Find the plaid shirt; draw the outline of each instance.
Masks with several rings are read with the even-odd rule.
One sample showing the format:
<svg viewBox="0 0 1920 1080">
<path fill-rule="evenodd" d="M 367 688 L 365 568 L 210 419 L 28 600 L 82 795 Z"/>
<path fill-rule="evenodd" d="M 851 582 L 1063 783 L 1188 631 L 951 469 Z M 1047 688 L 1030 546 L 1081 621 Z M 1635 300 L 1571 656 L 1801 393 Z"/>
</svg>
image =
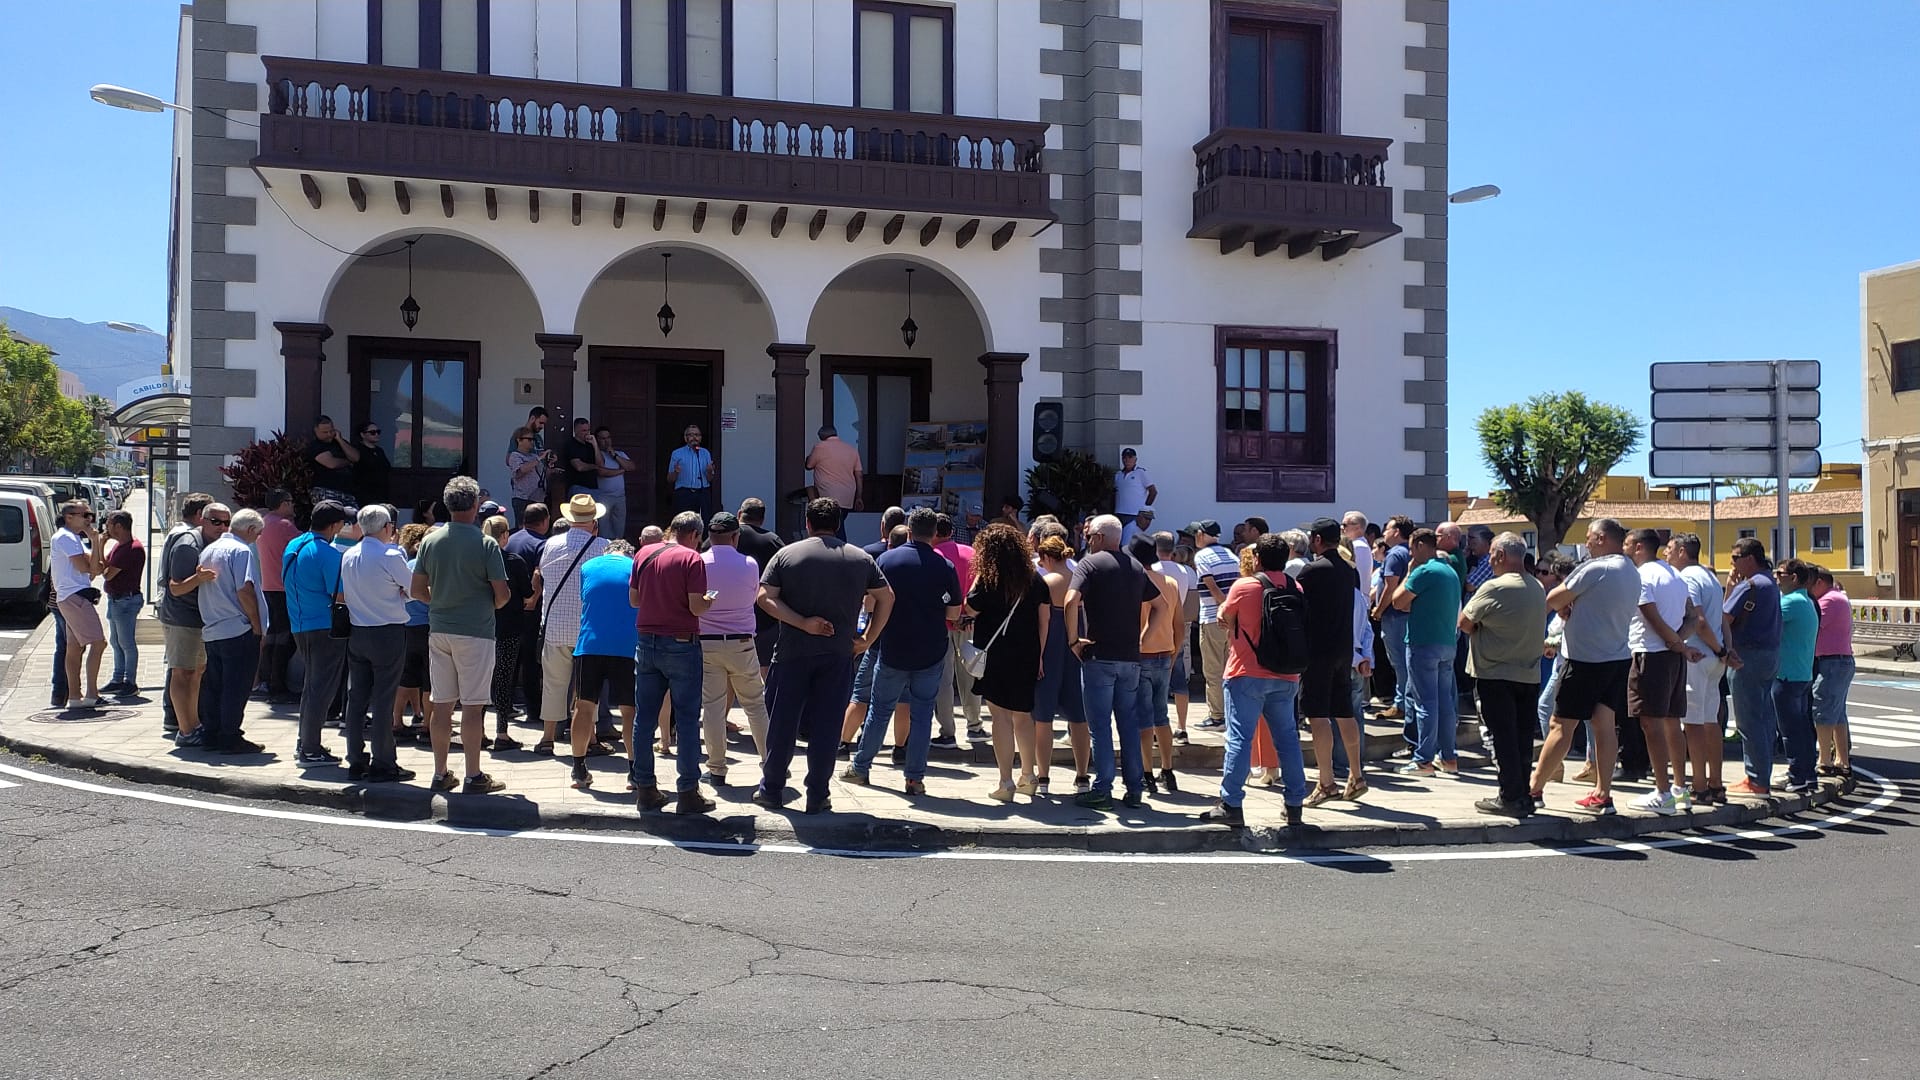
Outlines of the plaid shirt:
<svg viewBox="0 0 1920 1080">
<path fill-rule="evenodd" d="M 572 528 L 549 538 L 542 548 L 538 569 L 543 589 L 540 607 L 545 623 L 545 641 L 548 646 L 563 645 L 570 650 L 576 645 L 582 613 L 581 579 L 577 565 L 570 576 L 567 572 L 578 555 L 580 564 L 606 551 L 608 542 L 604 537 L 590 536 L 584 528 Z M 567 579 L 564 587 L 555 592 L 563 576 Z M 580 556 L 582 545 L 590 545 L 585 556 Z"/>
<path fill-rule="evenodd" d="M 1491 564 L 1490 555 L 1482 555 L 1473 565 L 1466 576 L 1467 591 L 1472 592 L 1494 576 Z"/>
</svg>

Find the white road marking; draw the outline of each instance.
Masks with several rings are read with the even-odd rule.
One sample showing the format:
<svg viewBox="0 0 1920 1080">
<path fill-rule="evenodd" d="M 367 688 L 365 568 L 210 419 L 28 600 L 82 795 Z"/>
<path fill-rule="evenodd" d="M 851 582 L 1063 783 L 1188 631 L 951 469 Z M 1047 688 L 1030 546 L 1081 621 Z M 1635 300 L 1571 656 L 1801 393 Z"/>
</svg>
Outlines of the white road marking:
<svg viewBox="0 0 1920 1080">
<path fill-rule="evenodd" d="M 10 661 L 14 659 L 13 654 L 0 654 L 0 662 Z"/>
<path fill-rule="evenodd" d="M 1848 728 L 1899 734 L 1920 734 L 1920 718 L 1907 719 L 1903 718 L 1849 718 Z"/>
<path fill-rule="evenodd" d="M 1866 708 L 1878 711 L 1895 712 L 1907 712 L 1906 706 L 1889 706 L 1863 702 L 1851 702 L 1847 703 L 1849 709 Z"/>
<path fill-rule="evenodd" d="M 11 781 L 0 780 L 0 789 L 20 786 L 16 783 Z"/>
<path fill-rule="evenodd" d="M 1240 854 L 1120 854 L 1000 851 L 869 851 L 800 845 L 668 840 L 655 837 L 604 833 L 490 829 L 417 822 L 397 822 L 258 807 L 223 804 L 151 792 L 120 789 L 0 764 L 0 774 L 90 793 L 246 816 L 366 829 L 622 846 L 663 847 L 742 853 L 822 855 L 841 858 L 924 859 L 947 861 L 1265 866 L 1494 861 L 1676 849 L 1682 847 L 1720 845 L 1817 832 L 1869 818 L 1894 803 L 1904 792 L 1898 783 L 1856 766 L 1855 774 L 1879 783 L 1880 794 L 1862 805 L 1810 821 L 1730 833 L 1692 834 L 1655 840 L 1569 846 L 1407 851 L 1388 851 L 1380 854 L 1312 853 L 1298 855 Z"/>
<path fill-rule="evenodd" d="M 1897 740 L 1877 738 L 1858 734 L 1851 734 L 1849 740 L 1850 744 L 1886 748 L 1909 748 L 1918 744 L 1911 740 Z"/>
<path fill-rule="evenodd" d="M 30 631 L 8 630 L 6 631 L 0 631 L 0 638 L 19 639 L 26 639 L 29 635 Z"/>
</svg>

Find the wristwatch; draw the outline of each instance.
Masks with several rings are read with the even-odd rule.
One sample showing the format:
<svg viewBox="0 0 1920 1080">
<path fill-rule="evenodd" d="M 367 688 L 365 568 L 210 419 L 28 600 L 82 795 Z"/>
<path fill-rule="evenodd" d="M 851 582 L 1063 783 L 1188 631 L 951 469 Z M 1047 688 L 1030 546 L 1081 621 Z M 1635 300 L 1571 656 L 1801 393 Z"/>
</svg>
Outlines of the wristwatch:
<svg viewBox="0 0 1920 1080">
<path fill-rule="evenodd" d="M 1713 653 L 1716 658 L 1724 659 L 1727 655 L 1728 651 L 1724 646 Z"/>
</svg>

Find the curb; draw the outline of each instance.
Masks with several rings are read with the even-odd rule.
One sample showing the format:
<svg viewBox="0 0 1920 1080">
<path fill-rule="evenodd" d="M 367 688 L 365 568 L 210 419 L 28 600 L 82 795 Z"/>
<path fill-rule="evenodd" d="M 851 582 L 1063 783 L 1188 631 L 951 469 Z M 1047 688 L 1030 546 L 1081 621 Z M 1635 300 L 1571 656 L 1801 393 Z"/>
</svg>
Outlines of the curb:
<svg viewBox="0 0 1920 1080">
<path fill-rule="evenodd" d="M 1914 678 L 1920 678 L 1920 665 L 1887 659 L 1856 657 L 1856 672 L 1860 674 Z"/>
<path fill-rule="evenodd" d="M 80 753 L 66 745 L 0 735 L 0 745 L 24 756 L 38 755 L 52 763 L 140 783 L 189 789 L 233 798 L 310 806 L 392 821 L 435 822 L 455 827 L 509 831 L 558 830 L 635 832 L 674 843 L 793 844 L 850 851 L 919 852 L 967 848 L 1070 850 L 1118 854 L 1175 854 L 1221 852 L 1327 851 L 1353 848 L 1517 844 L 1567 844 L 1743 825 L 1816 809 L 1853 790 L 1853 782 L 1821 787 L 1816 793 L 1739 802 L 1671 817 L 1628 815 L 1594 818 L 1541 815 L 1519 821 L 1494 819 L 1372 825 L 1331 825 L 1290 837 L 1284 828 L 1252 827 L 1237 830 L 1199 825 L 1012 826 L 996 823 L 960 828 L 843 812 L 813 818 L 793 811 L 777 817 L 750 809 L 729 816 L 726 802 L 715 814 L 685 818 L 670 814 L 629 815 L 545 811 L 537 804 L 509 797 L 437 793 L 413 784 L 347 785 L 262 780 L 243 771 L 217 777 L 172 770 L 148 761 L 107 753 Z"/>
</svg>

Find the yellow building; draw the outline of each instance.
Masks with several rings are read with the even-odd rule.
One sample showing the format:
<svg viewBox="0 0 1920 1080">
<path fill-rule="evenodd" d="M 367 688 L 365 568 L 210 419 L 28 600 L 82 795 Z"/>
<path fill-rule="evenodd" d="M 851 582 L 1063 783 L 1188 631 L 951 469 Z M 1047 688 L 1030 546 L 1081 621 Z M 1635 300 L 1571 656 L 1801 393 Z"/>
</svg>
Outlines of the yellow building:
<svg viewBox="0 0 1920 1080">
<path fill-rule="evenodd" d="M 1880 598 L 1920 599 L 1920 261 L 1863 273 L 1861 281 L 1861 312 L 1864 443 L 1866 456 L 1865 561 Z"/>
<path fill-rule="evenodd" d="M 1570 552 L 1582 545 L 1592 520 L 1612 517 L 1630 529 L 1650 528 L 1663 533 L 1690 531 L 1702 537 L 1704 562 L 1723 567 L 1734 539 L 1744 536 L 1759 536 L 1775 558 L 1794 556 L 1841 573 L 1861 573 L 1865 557 L 1865 530 L 1862 518 L 1862 466 L 1855 464 L 1827 464 L 1808 491 L 1789 493 L 1790 536 L 1784 553 L 1775 532 L 1777 501 L 1774 495 L 1729 497 L 1713 502 L 1682 497 L 1690 491 L 1674 485 L 1650 485 L 1641 477 L 1607 476 L 1558 546 Z M 1524 518 L 1500 510 L 1490 497 L 1470 499 L 1454 519 L 1464 527 L 1478 525 L 1519 532 L 1538 549 L 1531 526 Z M 1847 588 L 1853 595 L 1874 596 L 1864 579 L 1849 578 Z"/>
</svg>

